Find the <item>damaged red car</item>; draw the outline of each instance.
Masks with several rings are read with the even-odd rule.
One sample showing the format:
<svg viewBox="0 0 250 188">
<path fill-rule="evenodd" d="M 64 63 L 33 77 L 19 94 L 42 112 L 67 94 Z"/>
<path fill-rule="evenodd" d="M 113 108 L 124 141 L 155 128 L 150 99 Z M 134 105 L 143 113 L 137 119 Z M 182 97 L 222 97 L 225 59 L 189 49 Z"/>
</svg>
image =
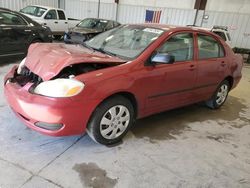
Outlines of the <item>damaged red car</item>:
<svg viewBox="0 0 250 188">
<path fill-rule="evenodd" d="M 30 46 L 27 56 L 18 66 L 14 66 L 6 76 L 4 84 L 6 97 L 10 106 L 19 118 L 29 127 L 44 134 L 55 136 L 61 136 L 81 134 L 86 131 L 92 139 L 99 143 L 107 145 L 119 142 L 136 120 L 156 113 L 202 101 L 205 101 L 210 108 L 217 109 L 225 102 L 229 91 L 235 87 L 240 81 L 243 62 L 242 58 L 234 53 L 228 45 L 217 35 L 203 30 L 187 27 L 178 27 L 156 24 L 142 24 L 138 25 L 124 25 L 101 34 L 86 42 L 82 45 L 52 44 L 43 44 L 37 43 Z"/>
</svg>

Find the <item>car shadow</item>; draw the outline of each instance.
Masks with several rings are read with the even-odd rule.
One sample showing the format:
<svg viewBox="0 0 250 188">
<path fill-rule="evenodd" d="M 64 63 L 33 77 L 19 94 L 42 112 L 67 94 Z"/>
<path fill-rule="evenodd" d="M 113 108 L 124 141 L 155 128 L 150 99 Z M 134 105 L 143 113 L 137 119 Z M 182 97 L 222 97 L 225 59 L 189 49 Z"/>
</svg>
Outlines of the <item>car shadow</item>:
<svg viewBox="0 0 250 188">
<path fill-rule="evenodd" d="M 240 118 L 239 114 L 242 110 L 247 107 L 240 99 L 232 96 L 229 96 L 226 102 L 220 109 L 214 110 L 208 108 L 202 103 L 184 107 L 164 112 L 144 118 L 137 121 L 135 125 L 131 129 L 132 133 L 138 138 L 148 137 L 151 139 L 156 140 L 175 139 L 174 135 L 180 134 L 184 131 L 190 129 L 188 124 L 194 122 L 201 122 L 208 120 L 220 120 L 231 121 Z"/>
</svg>

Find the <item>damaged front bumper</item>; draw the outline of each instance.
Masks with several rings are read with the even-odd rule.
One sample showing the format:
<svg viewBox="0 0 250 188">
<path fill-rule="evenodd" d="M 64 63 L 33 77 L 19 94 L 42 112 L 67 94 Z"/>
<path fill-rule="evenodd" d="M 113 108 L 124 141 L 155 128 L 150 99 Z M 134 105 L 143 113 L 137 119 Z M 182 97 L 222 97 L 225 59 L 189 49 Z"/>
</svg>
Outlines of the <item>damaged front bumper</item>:
<svg viewBox="0 0 250 188">
<path fill-rule="evenodd" d="M 6 76 L 4 82 L 4 92 L 9 105 L 18 117 L 29 127 L 41 133 L 52 136 L 62 136 L 75 135 L 84 133 L 88 120 L 91 115 L 93 108 L 96 104 L 96 101 L 87 101 L 76 99 L 78 100 L 74 100 L 74 97 L 66 98 L 54 98 L 42 96 L 30 93 L 29 89 L 34 84 L 29 82 L 22 86 L 17 83 L 11 81 L 15 75 L 17 67 L 15 66 Z"/>
</svg>

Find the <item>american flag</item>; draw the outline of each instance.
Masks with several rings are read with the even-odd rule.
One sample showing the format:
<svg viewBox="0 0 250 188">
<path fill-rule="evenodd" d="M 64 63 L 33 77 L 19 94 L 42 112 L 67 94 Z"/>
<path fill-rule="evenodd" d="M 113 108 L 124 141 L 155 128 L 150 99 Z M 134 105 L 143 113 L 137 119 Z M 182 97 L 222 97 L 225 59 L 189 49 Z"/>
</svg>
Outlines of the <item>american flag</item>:
<svg viewBox="0 0 250 188">
<path fill-rule="evenodd" d="M 146 10 L 145 22 L 148 23 L 158 23 L 160 22 L 161 12 L 163 11 L 156 11 L 150 10 Z"/>
</svg>

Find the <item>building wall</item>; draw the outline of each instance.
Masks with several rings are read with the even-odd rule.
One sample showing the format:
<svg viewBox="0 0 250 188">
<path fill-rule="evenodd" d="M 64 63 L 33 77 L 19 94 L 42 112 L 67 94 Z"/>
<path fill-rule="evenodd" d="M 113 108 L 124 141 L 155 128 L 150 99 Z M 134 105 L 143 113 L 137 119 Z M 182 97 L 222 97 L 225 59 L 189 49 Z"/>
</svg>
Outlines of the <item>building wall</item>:
<svg viewBox="0 0 250 188">
<path fill-rule="evenodd" d="M 249 14 L 250 12 L 250 1 L 248 0 L 208 0 L 207 3 L 206 10 L 209 11 L 229 12 L 240 13 L 245 13 Z"/>
<path fill-rule="evenodd" d="M 117 20 L 122 23 L 143 23 L 145 19 L 145 13 L 147 9 L 154 10 L 161 10 L 162 12 L 160 23 L 179 25 L 191 25 L 194 21 L 196 11 L 193 9 L 195 0 L 120 0 L 118 6 L 114 2 L 114 0 L 101 0 L 101 3 L 99 16 L 102 18 Z M 215 25 L 229 26 L 229 31 L 232 37 L 233 45 L 239 47 L 250 48 L 250 0 L 208 0 L 205 12 L 201 11 L 199 12 L 196 24 L 200 26 L 210 28 Z M 25 6 L 31 4 L 37 4 L 65 8 L 68 17 L 83 19 L 89 17 L 97 17 L 98 13 L 98 0 L 20 0 L 0 0 L 0 7 L 4 7 L 16 10 L 19 10 Z M 206 21 L 203 18 L 203 14 L 210 16 Z"/>
<path fill-rule="evenodd" d="M 58 0 L 0 0 L 0 7 L 9 8 L 9 9 L 18 11 L 28 5 L 42 5 L 47 6 L 58 7 Z"/>
</svg>

